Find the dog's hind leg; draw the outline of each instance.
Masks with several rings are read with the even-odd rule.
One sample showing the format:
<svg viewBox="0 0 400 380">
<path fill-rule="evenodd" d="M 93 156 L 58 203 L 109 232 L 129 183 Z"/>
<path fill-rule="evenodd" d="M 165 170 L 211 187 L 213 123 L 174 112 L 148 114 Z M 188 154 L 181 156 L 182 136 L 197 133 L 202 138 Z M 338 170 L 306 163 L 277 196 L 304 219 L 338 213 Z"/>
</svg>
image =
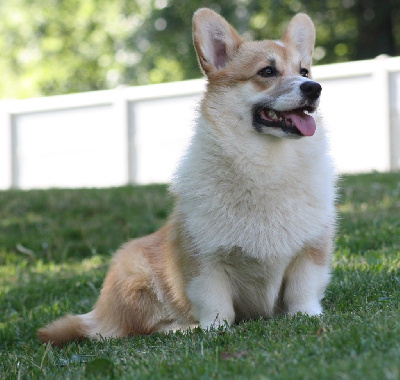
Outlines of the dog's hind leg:
<svg viewBox="0 0 400 380">
<path fill-rule="evenodd" d="M 153 237 L 149 237 L 134 241 L 127 244 L 116 253 L 103 285 L 99 298 L 93 310 L 87 314 L 77 315 L 68 315 L 38 330 L 38 338 L 43 342 L 50 342 L 54 345 L 60 346 L 69 341 L 81 339 L 85 337 L 97 339 L 103 337 L 119 337 L 138 334 L 149 334 L 156 330 L 156 326 L 169 322 L 170 318 L 160 298 L 155 279 L 153 270 L 147 258 L 148 250 L 143 243 Z"/>
</svg>

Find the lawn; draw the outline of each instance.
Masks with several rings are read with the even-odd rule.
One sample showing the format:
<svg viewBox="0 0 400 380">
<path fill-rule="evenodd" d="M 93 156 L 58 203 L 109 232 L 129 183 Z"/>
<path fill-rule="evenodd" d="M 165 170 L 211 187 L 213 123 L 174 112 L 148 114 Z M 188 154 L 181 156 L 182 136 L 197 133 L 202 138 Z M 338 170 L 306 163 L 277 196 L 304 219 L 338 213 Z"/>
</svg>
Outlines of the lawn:
<svg viewBox="0 0 400 380">
<path fill-rule="evenodd" d="M 400 173 L 386 174 L 374 173 L 341 178 L 340 184 L 338 233 L 332 271 L 332 280 L 323 303 L 325 310 L 323 317 L 285 316 L 242 323 L 225 330 L 207 332 L 198 329 L 186 334 L 179 333 L 159 334 L 114 340 L 90 341 L 69 344 L 61 349 L 39 344 L 35 336 L 37 328 L 68 311 L 76 313 L 87 312 L 96 300 L 112 253 L 125 240 L 153 232 L 163 224 L 172 206 L 166 187 L 158 185 L 107 189 L 11 191 L 0 192 L 0 379 L 51 378 L 190 379 L 400 379 Z"/>
</svg>

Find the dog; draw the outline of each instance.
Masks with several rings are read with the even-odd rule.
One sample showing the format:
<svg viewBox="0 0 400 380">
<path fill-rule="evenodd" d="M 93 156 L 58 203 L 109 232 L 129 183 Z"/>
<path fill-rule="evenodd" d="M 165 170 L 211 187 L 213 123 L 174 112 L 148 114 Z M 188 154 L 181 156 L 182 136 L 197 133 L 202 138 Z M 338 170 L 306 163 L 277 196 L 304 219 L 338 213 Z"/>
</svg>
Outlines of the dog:
<svg viewBox="0 0 400 380">
<path fill-rule="evenodd" d="M 60 346 L 69 341 L 85 338 L 112 338 L 191 328 L 196 325 L 204 329 L 225 328 L 239 321 L 285 314 L 294 315 L 300 312 L 312 316 L 322 314 L 321 301 L 330 279 L 330 266 L 335 226 L 335 175 L 326 135 L 317 110 L 322 86 L 311 79 L 312 53 L 315 41 L 315 27 L 306 14 L 295 14 L 280 40 L 244 41 L 225 19 L 210 9 L 203 8 L 195 12 L 193 19 L 193 38 L 199 64 L 207 79 L 207 89 L 200 103 L 193 138 L 176 171 L 171 187 L 176 200 L 174 209 L 165 226 L 151 235 L 130 241 L 116 252 L 95 307 L 87 314 L 66 316 L 40 329 L 38 335 L 40 341 Z"/>
</svg>

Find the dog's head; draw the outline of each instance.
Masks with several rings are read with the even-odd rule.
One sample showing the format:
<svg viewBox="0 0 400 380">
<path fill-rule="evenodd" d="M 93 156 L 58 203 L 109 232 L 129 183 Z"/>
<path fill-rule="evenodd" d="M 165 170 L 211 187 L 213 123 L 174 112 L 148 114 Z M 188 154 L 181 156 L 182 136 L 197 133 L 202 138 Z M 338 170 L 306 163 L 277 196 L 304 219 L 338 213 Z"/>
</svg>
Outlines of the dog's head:
<svg viewBox="0 0 400 380">
<path fill-rule="evenodd" d="M 214 108 L 223 108 L 218 111 L 229 113 L 229 122 L 234 123 L 232 115 L 247 123 L 257 132 L 278 137 L 291 137 L 312 136 L 316 129 L 316 123 L 310 114 L 317 109 L 322 88 L 319 83 L 311 80 L 311 69 L 312 53 L 315 41 L 315 29 L 311 20 L 306 14 L 298 14 L 292 18 L 282 38 L 276 41 L 269 40 L 248 42 L 243 40 L 231 25 L 223 18 L 209 9 L 200 9 L 195 13 L 193 21 L 193 38 L 200 66 L 208 78 L 208 92 L 213 94 Z"/>
</svg>

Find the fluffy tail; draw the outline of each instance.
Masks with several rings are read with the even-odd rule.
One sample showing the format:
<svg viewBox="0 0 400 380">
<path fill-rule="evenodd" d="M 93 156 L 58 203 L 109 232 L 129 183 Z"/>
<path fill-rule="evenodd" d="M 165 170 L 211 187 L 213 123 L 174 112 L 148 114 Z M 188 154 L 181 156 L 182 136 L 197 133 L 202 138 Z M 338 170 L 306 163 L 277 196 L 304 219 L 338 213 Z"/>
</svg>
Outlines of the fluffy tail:
<svg viewBox="0 0 400 380">
<path fill-rule="evenodd" d="M 66 316 L 55 321 L 38 330 L 37 336 L 42 343 L 46 343 L 50 342 L 54 346 L 61 346 L 69 341 L 78 340 L 82 339 L 88 335 L 89 330 L 80 315 L 66 315 Z"/>
</svg>

